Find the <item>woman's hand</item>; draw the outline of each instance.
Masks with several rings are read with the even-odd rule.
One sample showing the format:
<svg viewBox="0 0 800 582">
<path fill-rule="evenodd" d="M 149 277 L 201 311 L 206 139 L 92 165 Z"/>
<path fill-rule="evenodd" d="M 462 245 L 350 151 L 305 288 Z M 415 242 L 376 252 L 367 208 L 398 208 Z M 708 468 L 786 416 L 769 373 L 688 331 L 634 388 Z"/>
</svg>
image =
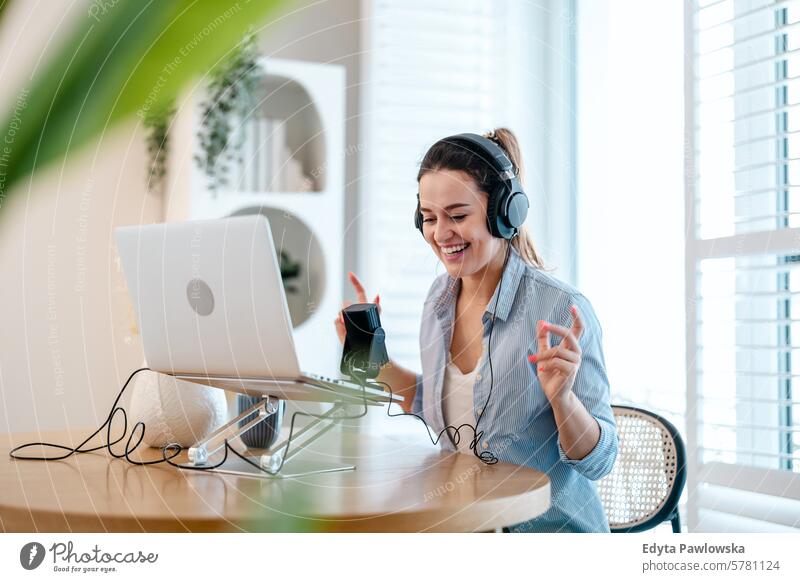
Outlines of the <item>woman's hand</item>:
<svg viewBox="0 0 800 582">
<path fill-rule="evenodd" d="M 569 329 L 540 320 L 537 325 L 538 353 L 528 356 L 529 361 L 537 367 L 537 374 L 544 393 L 552 405 L 557 405 L 566 401 L 570 394 L 581 362 L 582 351 L 579 343 L 584 327 L 576 306 L 572 306 L 570 310 L 573 317 L 573 326 Z M 549 336 L 551 332 L 564 338 L 558 346 L 550 347 Z"/>
<path fill-rule="evenodd" d="M 348 277 L 355 290 L 358 303 L 368 303 L 365 291 L 362 285 L 356 276 L 352 272 L 348 272 Z M 334 320 L 336 330 L 340 343 L 344 343 L 346 332 L 342 311 L 340 311 L 338 315 Z M 372 302 L 378 305 L 378 309 L 380 314 L 380 298 L 377 294 Z M 344 302 L 342 310 L 353 304 L 352 302 Z"/>
</svg>

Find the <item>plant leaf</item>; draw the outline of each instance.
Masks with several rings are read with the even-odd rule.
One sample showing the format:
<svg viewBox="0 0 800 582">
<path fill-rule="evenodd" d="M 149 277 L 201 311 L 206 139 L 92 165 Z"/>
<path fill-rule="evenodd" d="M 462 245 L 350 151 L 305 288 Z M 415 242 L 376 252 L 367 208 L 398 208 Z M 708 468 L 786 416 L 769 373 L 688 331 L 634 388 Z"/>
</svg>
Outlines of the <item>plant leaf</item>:
<svg viewBox="0 0 800 582">
<path fill-rule="evenodd" d="M 23 88 L 1 126 L 5 143 L 0 144 L 0 197 L 18 182 L 38 169 L 64 158 L 120 121 L 134 114 L 144 118 L 150 111 L 166 107 L 186 83 L 211 71 L 222 58 L 244 38 L 247 32 L 280 4 L 282 0 L 172 0 L 168 1 L 105 0 L 92 3 L 87 14 L 79 18 L 74 29 L 58 50 L 52 52 L 48 62 L 34 76 L 29 86 Z"/>
</svg>

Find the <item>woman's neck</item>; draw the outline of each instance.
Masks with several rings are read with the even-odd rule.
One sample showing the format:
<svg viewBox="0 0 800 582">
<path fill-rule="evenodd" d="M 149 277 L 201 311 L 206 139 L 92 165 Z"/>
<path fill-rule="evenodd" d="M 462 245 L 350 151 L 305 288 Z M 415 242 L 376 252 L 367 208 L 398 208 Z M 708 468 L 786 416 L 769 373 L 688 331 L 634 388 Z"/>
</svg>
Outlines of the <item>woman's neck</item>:
<svg viewBox="0 0 800 582">
<path fill-rule="evenodd" d="M 465 298 L 471 303 L 474 301 L 481 301 L 483 305 L 488 304 L 500 280 L 505 260 L 506 249 L 501 248 L 485 267 L 478 271 L 470 275 L 461 277 L 461 283 L 460 296 Z"/>
</svg>

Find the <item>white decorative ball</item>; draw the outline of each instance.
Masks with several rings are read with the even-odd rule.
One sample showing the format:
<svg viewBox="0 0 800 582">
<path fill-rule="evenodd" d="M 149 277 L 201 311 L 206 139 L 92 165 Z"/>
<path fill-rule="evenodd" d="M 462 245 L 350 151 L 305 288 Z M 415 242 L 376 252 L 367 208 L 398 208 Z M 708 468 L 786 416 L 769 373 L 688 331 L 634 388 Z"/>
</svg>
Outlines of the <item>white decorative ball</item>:
<svg viewBox="0 0 800 582">
<path fill-rule="evenodd" d="M 192 446 L 225 422 L 227 415 L 227 403 L 224 391 L 220 389 L 175 379 L 171 376 L 154 372 L 145 371 L 137 375 L 131 400 L 130 428 L 138 421 L 145 423 L 145 428 L 143 442 L 148 446 L 160 448 L 168 444 L 177 443 L 184 447 Z"/>
</svg>

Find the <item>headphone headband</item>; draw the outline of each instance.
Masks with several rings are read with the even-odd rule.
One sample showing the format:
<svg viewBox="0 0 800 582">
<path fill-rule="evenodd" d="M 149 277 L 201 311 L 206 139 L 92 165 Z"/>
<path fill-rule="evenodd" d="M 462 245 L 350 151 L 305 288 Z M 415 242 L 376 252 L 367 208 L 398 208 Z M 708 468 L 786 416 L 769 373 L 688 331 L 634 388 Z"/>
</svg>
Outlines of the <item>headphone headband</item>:
<svg viewBox="0 0 800 582">
<path fill-rule="evenodd" d="M 480 135 L 472 133 L 461 133 L 444 138 L 439 141 L 456 145 L 463 145 L 470 151 L 485 161 L 497 171 L 504 180 L 511 180 L 517 176 L 514 166 L 510 159 L 504 150 L 493 141 Z"/>
</svg>

